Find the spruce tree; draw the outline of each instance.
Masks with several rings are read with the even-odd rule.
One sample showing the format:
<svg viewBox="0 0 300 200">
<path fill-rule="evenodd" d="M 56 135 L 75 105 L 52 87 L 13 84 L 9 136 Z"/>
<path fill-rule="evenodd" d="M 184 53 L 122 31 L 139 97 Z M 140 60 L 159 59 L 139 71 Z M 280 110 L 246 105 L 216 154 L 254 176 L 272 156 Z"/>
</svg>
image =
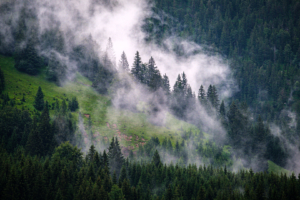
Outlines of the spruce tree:
<svg viewBox="0 0 300 200">
<path fill-rule="evenodd" d="M 205 93 L 205 91 L 203 85 L 201 85 L 198 92 L 198 99 L 201 105 L 204 105 L 205 103 L 206 98 Z"/>
<path fill-rule="evenodd" d="M 121 54 L 121 58 L 119 62 L 119 70 L 121 70 L 123 72 L 129 72 L 129 66 L 125 52 L 123 50 L 122 56 Z"/>
<path fill-rule="evenodd" d="M 141 58 L 138 51 L 137 51 L 134 58 L 134 62 L 131 70 L 131 74 L 138 80 L 141 81 L 142 79 L 142 63 Z"/>
<path fill-rule="evenodd" d="M 152 159 L 153 164 L 157 167 L 160 165 L 158 164 L 161 164 L 160 156 L 157 150 L 156 149 L 154 155 Z"/>
<path fill-rule="evenodd" d="M 170 85 L 168 76 L 165 74 L 164 73 L 162 80 L 162 87 L 166 95 L 169 95 L 170 93 Z"/>
<path fill-rule="evenodd" d="M 115 171 L 118 177 L 120 173 L 120 171 L 124 162 L 124 158 L 121 151 L 117 137 L 116 138 L 112 138 L 111 145 L 110 143 L 108 154 L 109 162 L 109 166 L 112 174 Z"/>
<path fill-rule="evenodd" d="M 127 174 L 125 166 L 123 164 L 121 171 L 119 179 L 119 186 L 121 189 L 123 181 L 126 179 L 127 179 Z"/>
<path fill-rule="evenodd" d="M 35 97 L 34 106 L 37 110 L 42 111 L 44 107 L 44 95 L 40 86 L 39 87 L 37 93 Z"/>
<path fill-rule="evenodd" d="M 42 151 L 43 147 L 42 144 L 42 140 L 39 133 L 37 129 L 37 120 L 34 116 L 33 123 L 31 129 L 31 131 L 28 137 L 26 145 L 26 152 L 27 152 L 31 155 L 39 155 Z"/>
<path fill-rule="evenodd" d="M 40 123 L 38 129 L 39 134 L 41 139 L 41 143 L 43 147 L 42 155 L 45 155 L 50 154 L 54 146 L 54 133 L 52 127 L 50 123 L 50 119 L 48 107 L 48 103 L 47 100 L 43 111 L 40 118 Z"/>
<path fill-rule="evenodd" d="M 159 70 L 158 70 L 154 60 L 153 57 L 151 57 L 148 63 L 148 72 L 147 79 L 146 83 L 151 89 L 156 90 L 161 86 L 162 79 L 160 74 Z"/>
</svg>

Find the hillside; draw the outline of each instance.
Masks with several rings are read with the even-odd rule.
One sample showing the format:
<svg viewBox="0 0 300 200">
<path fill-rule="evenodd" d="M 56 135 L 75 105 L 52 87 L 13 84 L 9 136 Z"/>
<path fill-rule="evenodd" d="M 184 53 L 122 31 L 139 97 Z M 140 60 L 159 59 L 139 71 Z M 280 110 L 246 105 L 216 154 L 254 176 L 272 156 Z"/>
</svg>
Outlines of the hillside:
<svg viewBox="0 0 300 200">
<path fill-rule="evenodd" d="M 83 147 L 88 148 L 92 140 L 97 149 L 103 149 L 107 148 L 109 141 L 112 137 L 118 137 L 122 147 L 122 151 L 127 157 L 130 150 L 136 152 L 152 138 L 157 137 L 161 142 L 165 139 L 169 139 L 174 147 L 177 141 L 182 142 L 185 133 L 192 133 L 194 136 L 202 132 L 195 126 L 178 119 L 169 113 L 167 115 L 165 124 L 162 126 L 156 126 L 150 123 L 147 118 L 147 114 L 142 109 L 144 104 L 137 105 L 140 112 L 132 112 L 128 110 L 116 109 L 110 102 L 110 97 L 98 94 L 91 86 L 91 82 L 88 79 L 77 73 L 73 81 L 70 81 L 62 87 L 57 86 L 57 85 L 46 80 L 43 73 L 36 76 L 32 76 L 19 72 L 13 67 L 14 63 L 13 58 L 0 56 L 0 65 L 5 75 L 6 88 L 3 93 L 7 93 L 16 103 L 15 107 L 28 110 L 34 115 L 34 109 L 33 104 L 37 89 L 40 85 L 47 100 L 51 106 L 57 99 L 60 101 L 77 97 L 79 104 L 79 109 L 72 113 L 77 120 L 80 112 L 87 131 L 79 132 L 86 143 Z M 269 172 L 281 173 L 282 172 L 287 173 L 287 171 L 269 160 Z M 196 140 L 203 144 L 206 149 L 206 145 L 210 137 L 208 133 L 201 133 L 205 136 Z M 223 154 L 231 155 L 231 146 L 223 146 Z M 90 116 L 92 120 L 92 129 L 93 135 L 88 134 L 87 130 Z M 238 160 L 234 161 L 236 166 L 242 167 L 242 163 Z M 49 109 L 51 116 L 55 115 L 54 110 Z M 232 163 L 232 159 L 227 163 L 230 167 Z M 22 103 L 23 93 L 26 101 Z M 78 129 L 80 125 L 77 123 Z"/>
<path fill-rule="evenodd" d="M 77 73 L 75 79 L 60 87 L 53 83 L 46 80 L 44 73 L 36 76 L 31 76 L 17 71 L 14 67 L 14 59 L 8 57 L 0 56 L 0 65 L 5 74 L 6 88 L 3 93 L 7 93 L 10 98 L 14 99 L 16 103 L 16 107 L 27 109 L 32 113 L 34 112 L 33 102 L 38 88 L 40 85 L 45 96 L 45 101 L 48 101 L 50 105 L 54 104 L 57 98 L 61 102 L 64 98 L 69 100 L 73 97 L 77 97 L 79 104 L 79 110 L 72 114 L 78 119 L 79 111 L 84 119 L 85 126 L 87 126 L 88 118 L 91 117 L 95 142 L 95 146 L 100 145 L 99 141 L 107 140 L 117 135 L 121 145 L 135 151 L 152 137 L 157 137 L 162 141 L 163 137 L 171 140 L 174 146 L 176 140 L 181 141 L 181 133 L 184 131 L 191 131 L 198 134 L 200 131 L 197 127 L 176 118 L 170 114 L 167 114 L 166 122 L 164 126 L 156 126 L 148 122 L 146 113 L 140 112 L 136 113 L 126 110 L 120 110 L 115 108 L 111 105 L 109 96 L 99 95 L 91 86 L 91 82 L 81 75 Z M 85 144 L 89 144 L 90 136 L 84 131 Z M 23 93 L 26 101 L 22 103 Z M 51 116 L 55 112 L 50 109 Z"/>
</svg>

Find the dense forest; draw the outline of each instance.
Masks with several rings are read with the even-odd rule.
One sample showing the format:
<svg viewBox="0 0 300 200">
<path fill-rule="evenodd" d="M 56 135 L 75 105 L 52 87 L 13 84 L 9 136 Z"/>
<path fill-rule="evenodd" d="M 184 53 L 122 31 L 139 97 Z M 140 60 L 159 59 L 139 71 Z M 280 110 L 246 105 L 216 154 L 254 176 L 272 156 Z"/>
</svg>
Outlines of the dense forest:
<svg viewBox="0 0 300 200">
<path fill-rule="evenodd" d="M 299 152 L 300 110 L 300 2 L 296 0 L 256 0 L 252 1 L 230 0 L 170 0 L 150 1 L 151 13 L 141 23 L 145 44 L 155 44 L 166 51 L 175 53 L 179 59 L 199 52 L 184 52 L 185 48 L 176 42 L 170 50 L 163 41 L 171 36 L 191 41 L 202 47 L 201 51 L 209 55 L 218 55 L 228 63 L 238 90 L 225 99 L 220 99 L 221 85 L 199 83 L 197 91 L 193 91 L 185 71 L 177 75 L 175 83 L 171 85 L 169 76 L 163 73 L 152 55 L 140 55 L 139 49 L 135 49 L 134 62 L 130 64 L 124 51 L 117 63 L 112 39 L 108 38 L 106 48 L 101 51 L 97 40 L 91 36 L 78 38 L 69 30 L 63 30 L 56 18 L 51 18 L 51 27 L 41 27 L 39 10 L 28 1 L 21 2 L 17 0 L 0 3 L 0 50 L 0 54 L 13 59 L 15 69 L 32 77 L 42 77 L 50 83 L 62 87 L 79 74 L 92 84 L 79 83 L 92 88 L 100 95 L 108 98 L 105 105 L 135 113 L 141 112 L 137 107 L 139 99 L 127 99 L 126 92 L 130 95 L 139 90 L 145 96 L 147 115 L 158 119 L 151 122 L 159 127 L 165 126 L 159 116 L 166 111 L 178 119 L 195 126 L 197 130 L 178 129 L 175 140 L 171 134 L 160 137 L 152 137 L 136 149 L 124 153 L 117 136 L 103 137 L 101 141 L 95 139 L 93 128 L 96 123 L 89 114 L 84 121 L 80 112 L 81 106 L 76 96 L 63 94 L 63 98 L 54 98 L 47 102 L 41 86 L 35 92 L 33 104 L 28 107 L 23 105 L 32 91 L 23 91 L 21 100 L 9 95 L 8 87 L 11 82 L 0 65 L 0 199 L 9 199 L 187 199 L 300 199 L 300 177 L 292 173 L 275 174 L 269 170 L 268 161 L 292 171 L 299 171 L 295 152 Z M 99 5 L 113 12 L 119 1 L 92 0 L 88 15 L 93 16 Z M 117 106 L 112 103 L 121 91 L 125 91 Z M 148 56 L 148 60 L 143 62 L 141 56 Z M 274 133 L 274 126 L 280 131 Z M 12 18 L 17 9 L 18 14 Z"/>
<path fill-rule="evenodd" d="M 156 2 L 155 12 L 167 23 L 163 23 L 154 18 L 147 21 L 144 29 L 152 33 L 147 40 L 153 40 L 159 42 L 165 35 L 169 35 L 175 32 L 182 37 L 191 39 L 197 43 L 214 47 L 214 50 L 219 52 L 230 59 L 231 67 L 234 71 L 234 75 L 239 86 L 239 90 L 232 98 L 246 103 L 251 107 L 251 111 L 257 119 L 259 114 L 265 120 L 270 122 L 274 121 L 287 131 L 294 131 L 295 135 L 299 130 L 286 130 L 290 128 L 286 126 L 288 116 L 279 114 L 285 109 L 290 109 L 298 113 L 299 96 L 298 93 L 300 58 L 300 31 L 299 26 L 300 22 L 299 13 L 300 4 L 297 0 L 285 1 L 281 0 L 275 1 L 260 0 L 248 1 L 238 1 L 225 0 L 221 1 L 205 0 L 191 0 L 187 1 L 177 0 L 172 1 L 165 0 Z M 181 54 L 180 47 L 176 47 L 177 54 Z"/>
</svg>

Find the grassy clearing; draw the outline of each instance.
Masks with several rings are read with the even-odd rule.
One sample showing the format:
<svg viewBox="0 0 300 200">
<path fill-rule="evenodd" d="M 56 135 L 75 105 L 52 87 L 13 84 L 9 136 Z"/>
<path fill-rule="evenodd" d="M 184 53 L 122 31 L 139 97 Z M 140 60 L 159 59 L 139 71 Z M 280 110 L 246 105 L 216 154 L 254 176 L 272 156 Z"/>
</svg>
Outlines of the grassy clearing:
<svg viewBox="0 0 300 200">
<path fill-rule="evenodd" d="M 272 172 L 276 174 L 281 174 L 281 173 L 283 174 L 290 175 L 292 174 L 291 171 L 285 169 L 277 165 L 273 162 L 269 160 L 268 163 L 268 172 L 270 173 Z"/>
<path fill-rule="evenodd" d="M 134 113 L 127 110 L 120 110 L 110 106 L 110 98 L 107 96 L 99 95 L 91 86 L 92 82 L 79 74 L 77 74 L 74 80 L 67 83 L 62 87 L 57 86 L 55 83 L 49 82 L 45 79 L 45 74 L 43 73 L 37 76 L 31 76 L 17 71 L 14 67 L 14 62 L 13 58 L 4 57 L 0 55 L 0 64 L 1 68 L 4 72 L 6 81 L 6 89 L 3 93 L 8 93 L 10 98 L 15 100 L 17 108 L 29 109 L 32 113 L 34 109 L 33 104 L 35 96 L 39 86 L 41 86 L 46 101 L 51 105 L 58 99 L 59 101 L 66 100 L 70 100 L 73 96 L 78 99 L 80 110 L 74 113 L 77 118 L 80 111 L 86 124 L 89 116 L 91 117 L 94 135 L 97 141 L 104 137 L 110 138 L 113 136 L 121 135 L 121 144 L 124 146 L 136 146 L 137 144 L 141 145 L 152 137 L 157 137 L 161 140 L 166 137 L 171 139 L 172 143 L 175 144 L 176 140 L 181 140 L 181 131 L 191 131 L 198 134 L 199 130 L 196 126 L 192 125 L 177 119 L 169 113 L 166 114 L 165 122 L 163 126 L 157 126 L 150 123 L 146 114 L 142 112 Z M 26 102 L 21 102 L 24 93 Z M 50 111 L 50 115 L 55 112 Z"/>
</svg>

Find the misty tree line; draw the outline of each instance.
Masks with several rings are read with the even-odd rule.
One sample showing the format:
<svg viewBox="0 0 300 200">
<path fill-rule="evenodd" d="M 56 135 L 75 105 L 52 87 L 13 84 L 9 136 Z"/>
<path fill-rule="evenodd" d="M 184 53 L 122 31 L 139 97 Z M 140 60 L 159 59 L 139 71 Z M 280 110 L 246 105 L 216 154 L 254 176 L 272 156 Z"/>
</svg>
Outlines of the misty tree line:
<svg viewBox="0 0 300 200">
<path fill-rule="evenodd" d="M 170 139 L 165 138 L 160 142 L 158 138 L 152 137 L 144 146 L 140 146 L 135 156 L 131 150 L 129 154 L 129 159 L 133 161 L 151 162 L 152 158 L 155 154 L 156 151 L 158 151 L 161 159 L 167 164 L 172 163 L 177 164 L 182 167 L 186 167 L 190 163 L 195 163 L 203 165 L 211 165 L 215 167 L 222 167 L 226 165 L 230 170 L 233 163 L 232 153 L 224 151 L 224 147 L 217 145 L 211 142 L 203 142 L 203 133 L 194 133 L 191 131 L 182 131 L 181 135 L 182 139 L 181 142 L 177 140 L 174 146 L 172 144 Z"/>
<path fill-rule="evenodd" d="M 147 41 L 155 41 L 158 45 L 165 38 L 175 33 L 180 37 L 191 39 L 197 43 L 211 46 L 213 49 L 231 60 L 230 65 L 239 88 L 230 101 L 235 100 L 235 104 L 239 109 L 241 113 L 237 113 L 237 116 L 245 115 L 242 101 L 248 104 L 247 114 L 251 114 L 256 122 L 260 124 L 260 118 L 268 123 L 275 123 L 280 129 L 281 135 L 291 144 L 298 146 L 294 141 L 299 141 L 300 115 L 299 88 L 300 44 L 300 12 L 300 3 L 296 0 L 285 1 L 281 0 L 270 1 L 264 0 L 243 1 L 239 0 L 224 0 L 220 1 L 202 0 L 163 0 L 155 2 L 154 12 L 163 20 L 159 21 L 156 16 L 147 20 L 144 29 L 148 34 Z M 284 153 L 284 147 L 280 147 L 279 143 L 284 144 L 278 137 L 268 136 L 270 131 L 260 137 L 252 132 L 264 132 L 255 130 L 255 123 L 248 117 L 236 121 L 236 127 L 240 127 L 240 132 L 232 129 L 230 135 L 239 134 L 246 137 L 259 138 L 259 143 L 268 142 L 263 146 L 273 146 L 281 157 Z M 180 56 L 186 55 L 182 47 L 176 46 L 173 50 Z M 287 110 L 296 113 L 295 119 L 288 115 Z M 282 159 L 278 159 L 275 163 L 284 163 L 284 155 Z M 236 140 L 234 143 L 240 142 L 242 137 L 238 136 Z M 250 148 L 246 152 L 256 151 Z M 297 125 L 292 124 L 294 119 Z M 168 17 L 166 13 L 173 17 Z M 271 140 L 274 145 L 270 145 Z"/>
<path fill-rule="evenodd" d="M 0 186 L 0 195 L 1 199 L 89 199 L 112 199 L 117 200 L 124 199 L 128 200 L 161 199 L 167 200 L 180 199 L 193 199 L 197 200 L 206 199 L 210 200 L 217 199 L 237 199 L 241 200 L 254 199 L 268 199 L 273 200 L 298 199 L 300 195 L 299 191 L 300 183 L 294 174 L 288 176 L 285 174 L 278 175 L 273 173 L 255 173 L 251 170 L 241 170 L 235 173 L 227 170 L 226 166 L 214 169 L 211 165 L 207 166 L 202 166 L 190 165 L 183 167 L 178 164 L 173 164 L 167 165 L 162 163 L 159 153 L 156 150 L 150 162 L 136 162 L 128 159 L 124 159 L 120 153 L 120 148 L 117 140 L 112 139 L 108 152 L 98 152 L 92 145 L 84 157 L 82 153 L 76 146 L 72 146 L 69 142 L 64 142 L 54 149 L 53 153 L 45 157 L 35 157 L 28 155 L 24 149 L 19 148 L 13 153 L 8 153 L 6 149 L 1 146 L 0 151 Z"/>
<path fill-rule="evenodd" d="M 297 68 L 299 60 L 299 40 L 298 22 L 297 15 L 297 2 L 291 1 L 289 5 L 282 1 L 275 2 L 257 1 L 246 1 L 242 4 L 238 1 L 226 1 L 218 2 L 193 0 L 189 1 L 178 0 L 172 1 L 157 1 L 156 8 L 164 10 L 178 18 L 185 25 L 167 19 L 183 37 L 190 35 L 199 43 L 206 43 L 212 45 L 229 57 L 234 59 L 233 66 L 240 90 L 234 98 L 241 102 L 246 101 L 254 110 L 245 109 L 247 104 L 233 102 L 227 112 L 223 102 L 219 105 L 218 95 L 215 86 L 209 86 L 206 94 L 203 87 L 199 89 L 198 99 L 210 115 L 217 115 L 223 125 L 228 130 L 229 142 L 237 151 L 241 146 L 243 151 L 250 155 L 257 155 L 258 150 L 271 149 L 266 155 L 259 155 L 260 159 L 266 157 L 283 166 L 286 156 L 285 148 L 280 145 L 279 139 L 270 135 L 267 125 L 262 123 L 258 115 L 261 114 L 262 119 L 278 122 L 285 136 L 292 142 L 299 138 L 299 125 L 294 128 L 289 126 L 290 116 L 283 114 L 279 114 L 283 108 L 291 108 L 297 112 L 299 111 L 298 98 L 299 83 L 297 77 Z M 88 78 L 93 82 L 92 86 L 101 94 L 107 94 L 114 81 L 117 67 L 110 38 L 106 48 L 101 55 L 97 55 L 100 46 L 90 37 L 86 38 L 78 44 L 71 47 L 67 46 L 64 40 L 64 33 L 55 27 L 43 31 L 39 30 L 37 16 L 34 8 L 24 6 L 21 10 L 17 19 L 17 23 L 12 24 L 13 41 L 9 46 L 1 47 L 1 53 L 5 55 L 14 56 L 16 68 L 23 72 L 34 75 L 43 71 L 46 65 L 47 79 L 58 84 L 67 76 L 67 64 L 74 62 L 78 67 L 79 72 Z M 132 68 L 131 73 L 134 77 L 154 91 L 162 88 L 168 98 L 168 105 L 176 116 L 184 119 L 192 112 L 196 100 L 196 96 L 191 89 L 184 73 L 179 75 L 171 92 L 168 75 L 161 75 L 152 57 L 147 64 L 142 62 L 137 51 Z M 169 26 L 159 26 L 159 32 L 154 32 L 156 40 L 168 34 Z M 120 71 L 128 71 L 129 67 L 125 54 L 123 52 L 119 66 Z M 11 12 L 13 2 L 0 5 L 2 14 Z M 144 31 L 151 32 L 156 24 L 149 19 Z M 243 115 L 253 112 L 257 123 L 253 122 Z M 15 102 L 4 95 L 2 100 L 14 107 Z M 174 49 L 179 55 L 184 55 L 179 46 Z M 242 144 L 251 141 L 251 147 L 244 148 Z M 1 37 L 0 43 L 5 44 L 4 37 Z M 256 128 L 257 124 L 263 124 L 263 128 Z M 288 101 L 290 92 L 293 100 Z M 268 92 L 268 96 L 264 95 L 264 91 Z M 41 104 L 39 110 L 44 109 Z M 290 23 L 284 23 L 283 19 Z M 263 15 L 270 12 L 268 16 Z"/>
</svg>

